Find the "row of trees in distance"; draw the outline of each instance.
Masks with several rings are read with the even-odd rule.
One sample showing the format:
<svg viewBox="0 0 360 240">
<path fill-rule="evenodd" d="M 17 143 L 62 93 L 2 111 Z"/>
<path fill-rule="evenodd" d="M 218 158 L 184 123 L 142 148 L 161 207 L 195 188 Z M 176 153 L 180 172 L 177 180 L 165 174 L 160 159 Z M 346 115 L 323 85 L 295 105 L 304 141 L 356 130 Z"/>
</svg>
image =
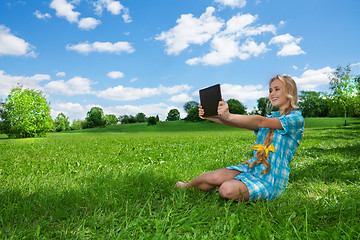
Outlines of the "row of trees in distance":
<svg viewBox="0 0 360 240">
<path fill-rule="evenodd" d="M 0 133 L 4 133 L 11 137 L 19 138 L 40 136 L 50 131 L 64 131 L 106 126 L 119 123 L 124 124 L 139 123 L 146 122 L 150 125 L 155 125 L 159 120 L 159 116 L 152 116 L 148 117 L 143 113 L 139 113 L 134 116 L 130 115 L 124 115 L 117 117 L 113 114 L 104 115 L 103 110 L 99 107 L 94 107 L 89 110 L 84 120 L 74 120 L 71 125 L 68 118 L 64 113 L 61 113 L 53 120 L 50 115 L 50 106 L 42 92 L 31 89 L 23 89 L 21 85 L 12 89 L 4 102 L 0 101 Z M 360 76 L 352 76 L 350 66 L 343 68 L 339 66 L 333 75 L 329 75 L 330 85 L 330 93 L 326 94 L 321 92 L 309 91 L 301 91 L 299 97 L 299 110 L 301 110 L 304 117 L 334 117 L 345 116 L 345 126 L 347 116 L 360 117 Z M 227 101 L 230 113 L 241 114 L 259 114 L 264 116 L 277 109 L 272 106 L 268 98 L 264 97 L 257 100 L 257 108 L 248 113 L 246 106 L 236 99 L 230 99 Z M 198 114 L 198 103 L 194 101 L 190 101 L 184 104 L 184 109 L 187 115 L 184 120 L 193 122 L 202 121 Z M 180 120 L 180 113 L 178 109 L 171 109 L 168 113 L 166 121 L 175 121 Z"/>
</svg>

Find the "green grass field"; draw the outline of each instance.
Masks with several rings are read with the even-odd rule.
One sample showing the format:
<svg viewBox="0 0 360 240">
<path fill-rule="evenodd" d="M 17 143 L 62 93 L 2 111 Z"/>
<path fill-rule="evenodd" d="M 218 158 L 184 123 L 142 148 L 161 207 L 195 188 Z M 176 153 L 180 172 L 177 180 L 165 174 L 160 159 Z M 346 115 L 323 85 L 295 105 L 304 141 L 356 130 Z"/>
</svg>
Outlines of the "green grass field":
<svg viewBox="0 0 360 240">
<path fill-rule="evenodd" d="M 223 200 L 216 191 L 207 193 L 194 190 L 174 190 L 173 186 L 177 180 L 188 180 L 204 172 L 236 164 L 248 159 L 252 153 L 251 149 L 256 136 L 250 131 L 226 127 L 211 123 L 164 122 L 154 126 L 143 124 L 122 125 L 103 128 L 48 134 L 45 138 L 22 139 L 7 139 L 5 135 L 0 135 L 0 239 L 360 239 L 360 119 L 349 119 L 349 126 L 343 127 L 343 119 L 306 119 L 305 135 L 291 165 L 292 170 L 287 188 L 281 197 L 272 201 L 242 203 Z"/>
</svg>

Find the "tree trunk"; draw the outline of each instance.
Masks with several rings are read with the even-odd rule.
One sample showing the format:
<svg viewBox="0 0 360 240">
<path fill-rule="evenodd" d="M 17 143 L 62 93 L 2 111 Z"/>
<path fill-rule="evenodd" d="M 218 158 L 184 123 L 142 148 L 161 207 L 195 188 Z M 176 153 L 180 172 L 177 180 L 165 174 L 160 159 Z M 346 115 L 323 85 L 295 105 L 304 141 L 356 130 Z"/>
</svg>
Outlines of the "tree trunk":
<svg viewBox="0 0 360 240">
<path fill-rule="evenodd" d="M 345 122 L 344 126 L 347 126 L 346 114 L 346 110 L 345 112 Z"/>
</svg>

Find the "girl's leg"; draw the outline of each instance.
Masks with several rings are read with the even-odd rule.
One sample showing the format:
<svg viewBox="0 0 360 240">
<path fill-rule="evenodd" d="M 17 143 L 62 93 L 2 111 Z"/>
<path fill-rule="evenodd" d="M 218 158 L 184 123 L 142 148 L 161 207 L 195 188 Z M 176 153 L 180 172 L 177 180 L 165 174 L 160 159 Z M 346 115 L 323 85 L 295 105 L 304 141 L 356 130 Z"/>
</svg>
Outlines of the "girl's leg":
<svg viewBox="0 0 360 240">
<path fill-rule="evenodd" d="M 232 179 L 230 180 L 225 182 L 221 185 L 219 189 L 219 193 L 223 198 L 228 199 L 233 199 L 243 201 L 249 201 L 249 192 L 247 187 L 242 181 L 234 179 Z"/>
<path fill-rule="evenodd" d="M 232 170 L 225 168 L 222 169 L 220 169 L 210 172 L 208 172 L 204 173 L 193 179 L 189 182 L 187 183 L 181 182 L 177 182 L 175 186 L 177 188 L 196 188 L 204 191 L 208 191 L 212 190 L 226 182 L 231 180 L 236 176 L 242 173 L 236 170 Z"/>
</svg>

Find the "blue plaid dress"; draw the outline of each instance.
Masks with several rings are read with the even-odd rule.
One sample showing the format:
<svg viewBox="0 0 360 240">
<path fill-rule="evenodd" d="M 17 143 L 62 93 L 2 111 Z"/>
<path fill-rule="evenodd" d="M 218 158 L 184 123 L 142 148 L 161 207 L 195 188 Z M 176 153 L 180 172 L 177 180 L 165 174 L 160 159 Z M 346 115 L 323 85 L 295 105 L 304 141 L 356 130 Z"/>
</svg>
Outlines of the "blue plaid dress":
<svg viewBox="0 0 360 240">
<path fill-rule="evenodd" d="M 245 183 L 249 191 L 250 201 L 261 199 L 272 200 L 281 194 L 284 190 L 287 184 L 290 171 L 290 167 L 289 166 L 291 161 L 303 135 L 304 129 L 304 119 L 302 116 L 300 111 L 293 111 L 288 114 L 280 116 L 280 112 L 273 112 L 266 117 L 274 118 L 274 117 L 279 119 L 283 128 L 284 129 L 276 129 L 274 133 L 273 142 L 272 142 L 275 148 L 275 153 L 269 151 L 268 160 L 271 165 L 271 168 L 268 174 L 261 175 L 261 172 L 266 168 L 262 163 L 251 168 L 247 165 L 242 164 L 226 167 L 229 169 L 233 169 L 242 172 L 234 178 Z M 258 132 L 254 132 L 257 134 L 257 139 L 255 144 L 263 144 L 269 130 L 268 128 L 260 128 Z M 254 150 L 253 157 L 248 162 L 256 161 L 256 150 Z"/>
</svg>

